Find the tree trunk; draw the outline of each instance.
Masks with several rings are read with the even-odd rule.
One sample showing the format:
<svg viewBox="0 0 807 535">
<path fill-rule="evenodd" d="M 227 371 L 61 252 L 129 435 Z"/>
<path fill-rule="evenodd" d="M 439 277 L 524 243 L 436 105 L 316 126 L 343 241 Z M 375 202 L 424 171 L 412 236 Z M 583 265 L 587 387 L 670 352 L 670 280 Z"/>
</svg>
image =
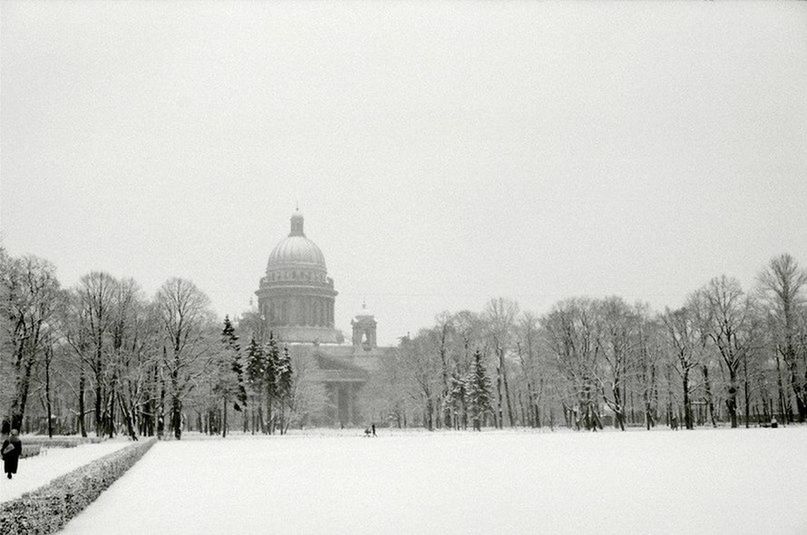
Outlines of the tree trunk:
<svg viewBox="0 0 807 535">
<path fill-rule="evenodd" d="M 94 375 L 95 379 L 94 396 L 95 394 L 94 404 L 95 412 L 94 416 L 96 437 L 100 437 L 104 435 L 104 432 L 102 420 L 102 387 L 100 371 L 96 371 Z M 96 366 L 100 366 L 98 363 Z"/>
<path fill-rule="evenodd" d="M 684 421 L 686 429 L 691 430 L 694 428 L 693 423 L 692 411 L 689 387 L 689 368 L 684 368 L 682 376 L 683 399 L 684 407 Z"/>
<path fill-rule="evenodd" d="M 745 427 L 749 429 L 750 423 L 749 424 L 750 417 L 750 407 L 749 384 L 748 376 L 747 359 L 747 353 L 743 360 L 744 388 L 744 411 Z"/>
<path fill-rule="evenodd" d="M 26 354 L 22 362 L 22 369 L 18 372 L 15 391 L 15 396 L 12 402 L 11 409 L 11 428 L 19 430 L 22 434 L 23 419 L 27 402 L 27 398 L 30 390 L 30 382 L 34 362 L 34 358 L 31 354 Z"/>
<path fill-rule="evenodd" d="M 738 426 L 737 417 L 737 400 L 736 402 L 737 394 L 737 372 L 733 367 L 729 367 L 729 373 L 730 377 L 727 400 L 726 401 L 726 405 L 728 410 L 732 428 L 736 428 Z"/>
<path fill-rule="evenodd" d="M 48 349 L 49 354 L 46 355 L 45 362 L 45 391 L 47 419 L 47 429 L 49 438 L 53 437 L 52 407 L 51 400 L 50 366 L 51 364 L 52 350 Z"/>
<path fill-rule="evenodd" d="M 702 372 L 704 380 L 705 394 L 707 404 L 713 428 L 717 428 L 713 397 L 711 390 L 711 385 L 708 374 L 708 367 L 705 363 L 702 367 Z"/>
<path fill-rule="evenodd" d="M 121 409 L 121 413 L 123 417 L 129 437 L 134 441 L 138 440 L 134 422 L 134 413 L 133 408 L 128 407 L 125 401 L 123 394 L 119 391 L 117 395 L 118 401 Z"/>
<path fill-rule="evenodd" d="M 501 348 L 498 349 L 499 357 L 499 362 L 502 372 L 502 379 L 504 387 L 506 403 L 508 412 L 509 425 L 514 428 L 517 422 L 514 416 L 508 383 L 507 374 L 504 357 L 504 350 Z"/>
<path fill-rule="evenodd" d="M 807 416 L 807 404 L 804 399 L 804 393 L 798 373 L 797 363 L 795 357 L 788 360 L 790 373 L 791 385 L 796 401 L 798 420 L 802 424 Z"/>
<path fill-rule="evenodd" d="M 502 377 L 501 366 L 497 366 L 497 413 L 496 424 L 497 428 L 502 429 L 503 427 L 503 418 L 502 395 Z"/>
<path fill-rule="evenodd" d="M 165 402 L 166 394 L 165 381 L 162 377 L 160 380 L 160 391 L 159 404 L 155 413 L 157 435 L 160 440 L 164 437 L 165 429 Z"/>
<path fill-rule="evenodd" d="M 228 421 L 227 416 L 228 418 L 227 407 L 227 400 L 225 396 L 222 403 L 223 409 L 222 435 L 223 438 L 226 438 L 228 426 Z"/>
</svg>

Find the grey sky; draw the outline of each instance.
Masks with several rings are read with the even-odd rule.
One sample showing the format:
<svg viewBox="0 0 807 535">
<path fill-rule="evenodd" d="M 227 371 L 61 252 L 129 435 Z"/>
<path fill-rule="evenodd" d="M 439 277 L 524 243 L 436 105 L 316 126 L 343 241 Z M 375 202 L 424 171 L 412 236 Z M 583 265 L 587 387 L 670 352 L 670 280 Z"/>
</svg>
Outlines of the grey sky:
<svg viewBox="0 0 807 535">
<path fill-rule="evenodd" d="M 617 294 L 658 306 L 679 304 L 686 294 L 720 272 L 735 275 L 747 286 L 770 256 L 787 250 L 807 264 L 807 5 L 794 3 L 529 3 L 525 2 L 367 3 L 29 3 L 0 4 L 0 212 L 3 242 L 12 254 L 34 253 L 52 260 L 67 286 L 94 268 L 137 279 L 150 294 L 170 275 L 191 278 L 210 296 L 217 312 L 236 315 L 247 308 L 273 245 L 288 233 L 288 219 L 297 201 L 306 217 L 306 234 L 321 247 L 338 290 L 336 326 L 346 331 L 364 296 L 377 316 L 381 343 L 429 324 L 440 310 L 480 309 L 490 296 L 515 297 L 523 307 L 541 313 L 563 296 Z"/>
</svg>

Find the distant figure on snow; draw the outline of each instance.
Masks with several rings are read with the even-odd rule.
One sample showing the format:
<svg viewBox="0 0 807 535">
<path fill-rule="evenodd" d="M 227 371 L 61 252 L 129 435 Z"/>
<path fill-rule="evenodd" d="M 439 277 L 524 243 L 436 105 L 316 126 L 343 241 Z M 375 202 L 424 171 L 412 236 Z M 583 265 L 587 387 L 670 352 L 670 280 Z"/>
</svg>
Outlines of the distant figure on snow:
<svg viewBox="0 0 807 535">
<path fill-rule="evenodd" d="M 12 480 L 12 474 L 17 473 L 18 462 L 22 449 L 22 445 L 18 436 L 20 431 L 12 428 L 9 438 L 3 441 L 2 446 L 0 449 L 4 463 L 4 470 L 7 474 L 7 478 Z"/>
<path fill-rule="evenodd" d="M 677 418 L 675 414 L 672 414 L 671 419 L 671 428 L 674 430 L 678 430 L 678 422 Z"/>
<path fill-rule="evenodd" d="M 376 437 L 376 427 L 374 423 L 372 425 L 371 423 L 372 435 L 374 437 Z"/>
</svg>

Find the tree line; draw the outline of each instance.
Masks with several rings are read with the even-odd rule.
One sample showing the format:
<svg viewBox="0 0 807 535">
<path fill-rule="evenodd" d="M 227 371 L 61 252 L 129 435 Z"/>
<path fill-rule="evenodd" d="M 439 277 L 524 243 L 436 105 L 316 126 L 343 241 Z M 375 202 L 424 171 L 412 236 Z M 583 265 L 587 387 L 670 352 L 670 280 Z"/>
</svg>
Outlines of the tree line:
<svg viewBox="0 0 807 535">
<path fill-rule="evenodd" d="M 646 303 L 629 303 L 620 297 L 564 299 L 542 315 L 521 311 L 517 301 L 501 298 L 491 299 L 481 312 L 465 311 L 438 314 L 434 325 L 402 338 L 393 356 L 386 360 L 374 386 L 378 402 L 376 415 L 400 427 L 421 425 L 429 429 L 493 426 L 566 426 L 577 429 L 597 430 L 610 425 L 622 430 L 632 426 L 650 428 L 661 424 L 673 427 L 717 426 L 723 422 L 731 427 L 801 422 L 807 418 L 807 274 L 790 254 L 777 255 L 760 271 L 753 286 L 745 290 L 737 279 L 723 275 L 713 278 L 688 296 L 681 307 L 654 312 Z"/>
<path fill-rule="evenodd" d="M 284 432 L 295 417 L 301 392 L 296 384 L 289 350 L 250 321 L 242 322 L 250 341 L 244 349 L 229 316 L 219 321 L 211 310 L 208 297 L 188 279 L 169 278 L 150 299 L 133 279 L 117 278 L 99 271 L 84 275 L 74 287 L 62 288 L 51 263 L 35 256 L 13 257 L 0 248 L 0 306 L 2 310 L 0 340 L 0 407 L 13 428 L 29 432 L 110 436 L 120 432 L 132 437 L 172 434 L 178 440 L 186 429 L 226 435 L 228 427 L 265 433 Z M 236 422 L 227 422 L 230 406 L 239 415 Z"/>
</svg>

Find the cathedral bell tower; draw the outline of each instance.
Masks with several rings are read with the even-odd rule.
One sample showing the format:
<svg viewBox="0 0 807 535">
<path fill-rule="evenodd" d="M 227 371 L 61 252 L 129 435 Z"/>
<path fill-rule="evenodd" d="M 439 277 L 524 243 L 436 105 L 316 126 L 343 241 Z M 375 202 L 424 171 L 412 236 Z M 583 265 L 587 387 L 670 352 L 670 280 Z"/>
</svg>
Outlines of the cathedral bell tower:
<svg viewBox="0 0 807 535">
<path fill-rule="evenodd" d="M 377 347 L 376 334 L 376 329 L 377 323 L 372 313 L 367 309 L 366 304 L 363 302 L 361 311 L 356 315 L 354 320 L 351 321 L 353 334 L 352 335 L 352 342 L 355 349 L 361 348 L 367 352 Z"/>
</svg>

